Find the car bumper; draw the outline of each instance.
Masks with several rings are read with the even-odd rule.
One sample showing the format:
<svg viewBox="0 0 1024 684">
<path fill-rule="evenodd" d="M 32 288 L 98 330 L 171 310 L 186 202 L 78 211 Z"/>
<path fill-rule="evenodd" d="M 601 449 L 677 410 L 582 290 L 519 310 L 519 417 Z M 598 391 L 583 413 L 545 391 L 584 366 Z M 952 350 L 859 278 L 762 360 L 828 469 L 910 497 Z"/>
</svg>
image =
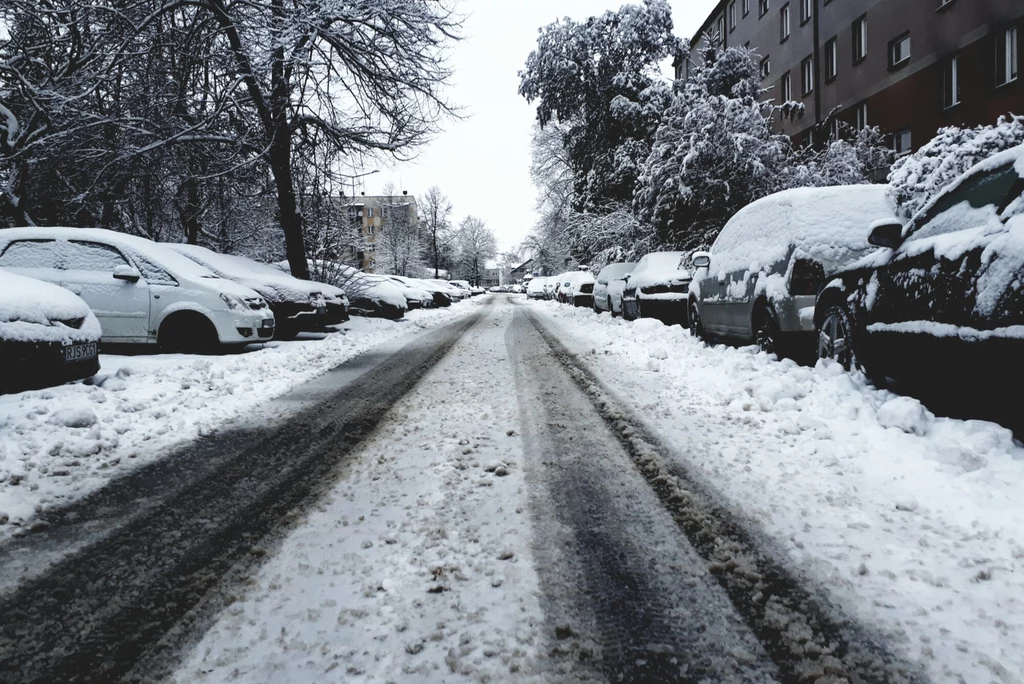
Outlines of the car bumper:
<svg viewBox="0 0 1024 684">
<path fill-rule="evenodd" d="M 672 297 L 660 294 L 653 297 L 640 295 L 638 301 L 643 318 L 654 318 L 669 324 L 681 324 L 686 325 L 688 320 L 687 311 L 687 295 L 682 293 L 678 294 L 672 292 Z"/>
<path fill-rule="evenodd" d="M 224 312 L 212 318 L 217 331 L 219 341 L 223 344 L 243 344 L 249 342 L 266 341 L 273 337 L 276 327 L 275 315 L 268 309 L 240 313 L 236 312 Z"/>
<path fill-rule="evenodd" d="M 93 376 L 100 370 L 98 353 L 95 357 L 73 361 L 64 361 L 62 344 L 54 342 L 17 342 L 0 340 L 0 393 L 21 391 L 59 385 Z"/>
<path fill-rule="evenodd" d="M 594 298 L 592 294 L 578 294 L 573 297 L 573 302 L 574 306 L 580 307 L 581 306 L 592 307 L 594 302 Z"/>
<path fill-rule="evenodd" d="M 322 330 L 327 321 L 327 307 L 315 307 L 306 303 L 285 302 L 271 305 L 279 329 L 297 332 L 318 332 Z"/>
<path fill-rule="evenodd" d="M 348 308 L 344 305 L 340 303 L 336 303 L 328 302 L 326 312 L 325 319 L 326 325 L 337 325 L 346 321 L 349 320 Z"/>
</svg>

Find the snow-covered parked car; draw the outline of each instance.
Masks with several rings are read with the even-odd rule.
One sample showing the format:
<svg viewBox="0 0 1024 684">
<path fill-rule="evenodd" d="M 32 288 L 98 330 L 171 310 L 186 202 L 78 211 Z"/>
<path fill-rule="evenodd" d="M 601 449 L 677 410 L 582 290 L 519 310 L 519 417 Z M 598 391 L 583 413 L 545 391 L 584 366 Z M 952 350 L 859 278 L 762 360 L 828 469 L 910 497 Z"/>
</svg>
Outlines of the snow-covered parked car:
<svg viewBox="0 0 1024 684">
<path fill-rule="evenodd" d="M 430 308 L 434 306 L 434 295 L 421 285 L 416 283 L 410 279 L 395 275 L 378 276 L 394 284 L 401 290 L 407 301 L 407 306 L 409 310 L 420 308 Z"/>
<path fill-rule="evenodd" d="M 448 281 L 440 279 L 425 279 L 425 282 L 436 287 L 450 298 L 453 303 L 457 303 L 469 295 L 461 289 L 451 285 Z"/>
<path fill-rule="evenodd" d="M 103 229 L 37 227 L 0 230 L 0 268 L 62 286 L 80 296 L 94 312 L 101 325 L 103 343 L 140 344 L 157 344 L 166 350 L 186 352 L 211 351 L 219 345 L 240 345 L 271 338 L 275 331 L 275 317 L 262 297 L 251 289 L 220 277 L 165 245 L 141 238 Z"/>
<path fill-rule="evenodd" d="M 557 299 L 557 286 L 558 288 L 557 276 L 552 277 L 546 277 L 544 284 L 544 299 L 549 300 L 553 300 Z"/>
<path fill-rule="evenodd" d="M 304 331 L 315 332 L 322 331 L 326 323 L 327 303 L 319 283 L 294 278 L 271 266 L 241 256 L 221 254 L 201 246 L 176 243 L 165 243 L 167 247 L 205 267 L 220 277 L 238 283 L 258 292 L 268 303 L 275 316 L 277 324 L 276 338 L 289 339 Z"/>
<path fill-rule="evenodd" d="M 545 285 L 548 279 L 544 277 L 536 277 L 531 280 L 527 286 L 526 293 L 528 299 L 545 299 Z"/>
<path fill-rule="evenodd" d="M 635 263 L 620 262 L 606 265 L 598 274 L 593 293 L 593 307 L 595 312 L 609 311 L 613 317 L 622 313 L 622 292 L 625 285 L 625 277 L 631 273 L 635 267 Z"/>
<path fill-rule="evenodd" d="M 887 195 L 887 185 L 857 185 L 814 188 L 799 188 L 772 194 L 745 206 L 730 219 L 708 251 L 693 254 L 694 280 L 690 283 L 689 326 L 694 336 L 727 338 L 738 342 L 756 343 L 762 350 L 782 356 L 811 357 L 815 354 L 813 312 L 818 291 L 833 274 L 874 249 L 867 241 L 871 222 L 896 216 L 896 207 Z"/>
<path fill-rule="evenodd" d="M 38 280 L 17 275 L 0 269 L 0 394 L 52 386 L 93 376 L 99 371 L 98 343 L 101 337 L 100 324 L 88 305 L 78 296 L 56 285 Z"/>
<path fill-rule="evenodd" d="M 471 296 L 481 295 L 486 293 L 486 289 L 478 285 L 474 285 L 470 289 Z"/>
<path fill-rule="evenodd" d="M 318 283 L 322 290 L 325 298 L 326 306 L 325 323 L 329 326 L 335 326 L 341 323 L 348 321 L 350 317 L 349 311 L 350 305 L 349 299 L 346 292 L 341 288 L 324 283 Z"/>
<path fill-rule="evenodd" d="M 442 307 L 447 307 L 451 305 L 453 301 L 449 288 L 440 285 L 434 282 L 428 280 L 417 278 L 401 276 L 391 276 L 391 278 L 399 280 L 408 286 L 414 288 L 424 291 L 429 295 L 433 303 L 427 306 Z"/>
<path fill-rule="evenodd" d="M 692 274 L 684 266 L 686 255 L 682 252 L 651 252 L 641 258 L 631 272 L 625 278 L 622 294 L 622 315 L 627 320 L 642 318 L 656 318 L 668 324 L 686 324 L 687 295 Z"/>
<path fill-rule="evenodd" d="M 589 307 L 593 305 L 593 291 L 596 280 L 590 271 L 571 271 L 559 275 L 559 299 L 562 303 L 571 304 L 576 307 Z"/>
<path fill-rule="evenodd" d="M 473 294 L 472 289 L 468 281 L 462 280 L 449 280 L 448 282 L 450 286 L 457 288 L 463 296 L 463 298 L 470 298 Z"/>
<path fill-rule="evenodd" d="M 326 283 L 344 291 L 348 298 L 348 314 L 366 317 L 377 317 L 395 320 L 402 319 L 408 308 L 408 300 L 397 284 L 382 277 L 364 273 L 353 267 L 340 262 L 328 260 L 309 260 L 308 265 L 311 278 L 318 283 Z M 291 272 L 287 261 L 276 262 L 275 267 L 286 273 Z"/>
<path fill-rule="evenodd" d="M 870 228 L 869 242 L 878 248 L 831 279 L 820 292 L 814 314 L 820 357 L 835 359 L 848 367 L 856 364 L 875 378 L 890 377 L 912 383 L 978 386 L 1016 392 L 1024 375 L 1024 232 L 1024 145 L 994 155 L 957 178 L 917 212 L 905 226 L 895 220 L 878 221 Z"/>
</svg>

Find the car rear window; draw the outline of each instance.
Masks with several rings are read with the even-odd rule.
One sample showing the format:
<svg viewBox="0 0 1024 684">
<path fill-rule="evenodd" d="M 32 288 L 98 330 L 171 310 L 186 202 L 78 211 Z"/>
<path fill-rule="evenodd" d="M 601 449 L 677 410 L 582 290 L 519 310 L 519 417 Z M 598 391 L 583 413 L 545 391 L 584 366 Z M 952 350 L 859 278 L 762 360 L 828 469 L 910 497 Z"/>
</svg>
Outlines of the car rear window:
<svg viewBox="0 0 1024 684">
<path fill-rule="evenodd" d="M 59 264 L 59 258 L 58 246 L 54 240 L 20 240 L 10 243 L 0 256 L 0 266 L 10 268 L 57 268 Z"/>
</svg>

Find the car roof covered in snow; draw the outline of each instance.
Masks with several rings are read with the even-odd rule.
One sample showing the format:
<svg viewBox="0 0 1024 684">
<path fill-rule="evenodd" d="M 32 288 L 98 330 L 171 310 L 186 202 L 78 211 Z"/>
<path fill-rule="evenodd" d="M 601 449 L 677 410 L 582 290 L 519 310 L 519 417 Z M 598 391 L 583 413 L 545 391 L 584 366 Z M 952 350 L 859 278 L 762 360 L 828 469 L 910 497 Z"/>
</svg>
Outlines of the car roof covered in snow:
<svg viewBox="0 0 1024 684">
<path fill-rule="evenodd" d="M 167 246 L 200 263 L 219 275 L 245 285 L 255 290 L 270 302 L 293 301 L 308 302 L 311 296 L 324 291 L 319 284 L 295 278 L 277 268 L 240 256 L 221 254 L 201 246 L 176 243 Z"/>
<path fill-rule="evenodd" d="M 850 261 L 875 248 L 868 243 L 871 223 L 896 216 L 896 210 L 885 185 L 848 185 L 840 186 L 791 189 L 770 195 L 749 204 L 734 215 L 722 230 L 712 246 L 711 271 L 717 273 L 747 269 L 755 272 L 771 264 L 788 260 L 794 250 L 832 267 Z"/>
<path fill-rule="evenodd" d="M 632 272 L 636 266 L 636 263 L 630 262 L 620 262 L 606 265 L 598 274 L 598 279 L 603 278 L 607 280 L 620 279 L 624 276 Z"/>
</svg>

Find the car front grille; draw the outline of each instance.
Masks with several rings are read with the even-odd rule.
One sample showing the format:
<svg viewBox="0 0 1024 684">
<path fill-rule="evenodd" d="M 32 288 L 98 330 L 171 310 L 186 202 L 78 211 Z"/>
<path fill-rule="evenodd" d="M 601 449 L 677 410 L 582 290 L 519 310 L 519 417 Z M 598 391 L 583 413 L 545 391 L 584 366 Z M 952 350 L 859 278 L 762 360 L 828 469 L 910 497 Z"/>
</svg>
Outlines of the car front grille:
<svg viewBox="0 0 1024 684">
<path fill-rule="evenodd" d="M 643 287 L 641 288 L 641 292 L 645 294 L 685 293 L 688 289 L 689 283 L 685 281 L 685 283 L 661 284 Z"/>
<path fill-rule="evenodd" d="M 52 319 L 51 322 L 54 323 L 59 323 L 67 327 L 74 329 L 80 329 L 83 324 L 86 318 L 82 317 L 81 318 L 61 319 Z"/>
<path fill-rule="evenodd" d="M 594 285 L 592 284 L 585 284 L 580 286 L 579 292 L 582 294 L 589 294 L 593 293 Z"/>
</svg>

